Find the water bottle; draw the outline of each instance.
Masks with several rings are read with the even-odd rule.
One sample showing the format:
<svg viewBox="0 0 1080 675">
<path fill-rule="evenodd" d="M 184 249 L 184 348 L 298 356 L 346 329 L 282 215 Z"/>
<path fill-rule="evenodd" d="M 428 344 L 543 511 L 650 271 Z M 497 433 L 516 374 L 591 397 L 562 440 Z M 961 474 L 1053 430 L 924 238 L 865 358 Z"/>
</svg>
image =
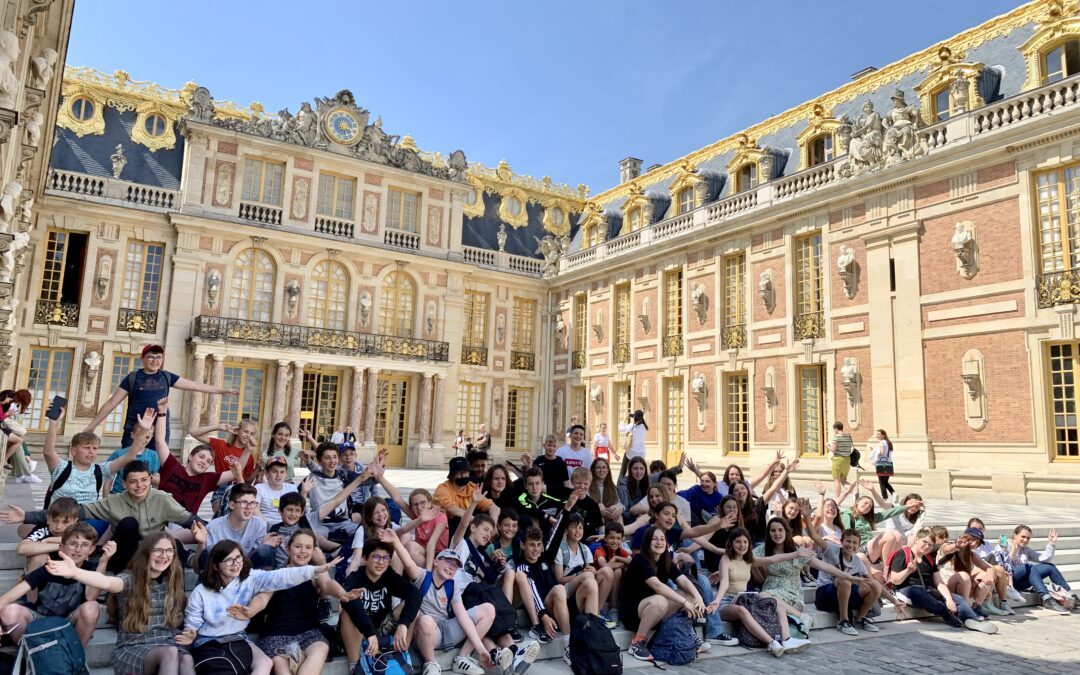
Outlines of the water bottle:
<svg viewBox="0 0 1080 675">
<path fill-rule="evenodd" d="M 999 545 L 1003 548 L 1007 548 L 1008 544 L 1008 535 L 1002 534 L 999 538 Z"/>
</svg>

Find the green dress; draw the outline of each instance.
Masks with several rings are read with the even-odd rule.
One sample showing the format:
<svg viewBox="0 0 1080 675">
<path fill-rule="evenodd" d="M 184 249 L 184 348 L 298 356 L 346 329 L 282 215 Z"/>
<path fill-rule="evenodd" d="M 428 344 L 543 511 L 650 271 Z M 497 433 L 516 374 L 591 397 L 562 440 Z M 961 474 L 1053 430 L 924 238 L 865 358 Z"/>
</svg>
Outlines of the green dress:
<svg viewBox="0 0 1080 675">
<path fill-rule="evenodd" d="M 772 564 L 766 567 L 767 575 L 763 584 L 761 590 L 781 600 L 801 614 L 805 609 L 801 584 L 801 571 L 812 558 L 808 557 L 798 557 L 784 562 Z M 754 548 L 753 555 L 757 558 L 765 558 L 764 543 Z"/>
</svg>

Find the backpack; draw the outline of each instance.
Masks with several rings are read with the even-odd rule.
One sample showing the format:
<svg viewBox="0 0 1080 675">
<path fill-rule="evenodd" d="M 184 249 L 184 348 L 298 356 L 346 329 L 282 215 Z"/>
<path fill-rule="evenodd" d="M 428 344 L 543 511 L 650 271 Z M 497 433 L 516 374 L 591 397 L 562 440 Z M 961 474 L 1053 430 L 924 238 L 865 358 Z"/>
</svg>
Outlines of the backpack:
<svg viewBox="0 0 1080 675">
<path fill-rule="evenodd" d="M 451 604 L 453 600 L 454 590 L 454 579 L 448 579 L 444 584 L 443 589 L 447 599 L 447 606 L 448 618 L 452 617 L 452 611 Z M 433 585 L 433 571 L 426 571 L 420 590 L 421 599 L 424 597 Z M 431 617 L 437 621 L 443 617 Z"/>
<path fill-rule="evenodd" d="M 659 628 L 653 637 L 649 646 L 655 660 L 671 665 L 682 665 L 692 662 L 697 656 L 698 641 L 691 619 L 684 612 L 679 612 L 661 623 Z"/>
<path fill-rule="evenodd" d="M 13 672 L 20 673 L 24 663 L 27 675 L 88 675 L 89 671 L 85 662 L 85 650 L 76 633 L 73 626 L 66 617 L 44 617 L 30 622 L 24 635 L 20 640 Z"/>
<path fill-rule="evenodd" d="M 898 555 L 902 553 L 904 555 L 905 567 L 910 564 L 913 558 L 913 554 L 909 546 L 905 546 L 900 549 L 893 551 L 885 562 L 884 567 L 884 571 L 886 575 L 886 584 L 889 589 L 893 589 L 894 585 L 889 579 L 891 575 L 892 560 Z M 931 553 L 927 555 L 927 559 L 932 563 L 934 562 L 934 555 Z"/>
<path fill-rule="evenodd" d="M 496 638 L 508 634 L 516 628 L 518 619 L 517 611 L 502 592 L 494 586 L 486 583 L 478 582 L 472 582 L 462 592 L 462 602 L 466 610 L 485 603 L 491 604 L 495 611 L 495 617 L 487 632 L 487 637 Z M 448 598 L 452 599 L 452 595 L 448 594 Z"/>
<path fill-rule="evenodd" d="M 569 637 L 569 655 L 571 671 L 576 675 L 620 675 L 623 671 L 620 648 L 614 639 L 611 632 L 600 617 L 582 612 L 574 619 Z"/>
<path fill-rule="evenodd" d="M 850 466 L 862 469 L 861 468 L 860 464 L 861 458 L 861 452 L 858 450 L 853 448 L 849 456 Z"/>
<path fill-rule="evenodd" d="M 777 612 L 776 600 L 772 597 L 762 596 L 756 593 L 742 593 L 737 596 L 734 605 L 745 608 L 765 632 L 777 638 L 781 635 L 781 629 Z M 759 648 L 768 646 L 741 623 L 739 623 L 734 635 L 743 647 Z"/>
<path fill-rule="evenodd" d="M 194 667 L 197 675 L 237 675 L 250 673 L 253 661 L 253 653 L 251 645 L 247 640 L 239 636 L 229 636 L 236 639 L 221 638 L 213 640 L 193 648 Z"/>
<path fill-rule="evenodd" d="M 352 671 L 352 675 L 413 675 L 414 671 L 409 651 L 383 651 L 372 657 L 361 651 L 360 659 Z"/>
<path fill-rule="evenodd" d="M 44 502 L 44 510 L 48 509 L 54 492 L 63 486 L 70 477 L 74 466 L 70 460 L 67 465 L 61 472 L 50 486 L 47 491 Z M 100 496 L 104 480 L 103 472 L 100 464 L 94 463 L 93 467 L 96 484 L 96 494 Z"/>
</svg>

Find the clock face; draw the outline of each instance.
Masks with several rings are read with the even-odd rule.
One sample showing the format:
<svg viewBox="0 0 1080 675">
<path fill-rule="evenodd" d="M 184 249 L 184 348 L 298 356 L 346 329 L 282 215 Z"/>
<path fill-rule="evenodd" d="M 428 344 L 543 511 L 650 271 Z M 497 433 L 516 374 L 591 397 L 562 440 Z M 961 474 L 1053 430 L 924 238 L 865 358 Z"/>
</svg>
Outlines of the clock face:
<svg viewBox="0 0 1080 675">
<path fill-rule="evenodd" d="M 343 109 L 337 109 L 329 112 L 326 117 L 325 126 L 328 137 L 339 144 L 350 145 L 358 142 L 363 131 L 356 117 L 350 112 Z"/>
</svg>

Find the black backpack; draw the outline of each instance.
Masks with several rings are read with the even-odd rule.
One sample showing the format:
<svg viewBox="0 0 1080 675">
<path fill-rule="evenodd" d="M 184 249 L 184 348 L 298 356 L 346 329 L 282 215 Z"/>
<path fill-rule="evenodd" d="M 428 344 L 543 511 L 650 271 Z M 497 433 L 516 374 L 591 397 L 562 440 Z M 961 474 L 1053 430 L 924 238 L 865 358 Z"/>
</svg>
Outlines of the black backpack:
<svg viewBox="0 0 1080 675">
<path fill-rule="evenodd" d="M 67 465 L 61 472 L 50 486 L 46 494 L 44 501 L 44 509 L 48 509 L 50 505 L 54 492 L 65 484 L 70 477 L 74 467 L 73 463 L 70 460 Z M 94 463 L 93 467 L 96 483 L 96 495 L 100 496 L 104 480 L 104 476 L 100 464 Z"/>
<path fill-rule="evenodd" d="M 571 670 L 576 675 L 621 675 L 623 669 L 621 651 L 611 632 L 600 617 L 582 612 L 574 619 L 569 638 L 569 655 Z"/>
</svg>

